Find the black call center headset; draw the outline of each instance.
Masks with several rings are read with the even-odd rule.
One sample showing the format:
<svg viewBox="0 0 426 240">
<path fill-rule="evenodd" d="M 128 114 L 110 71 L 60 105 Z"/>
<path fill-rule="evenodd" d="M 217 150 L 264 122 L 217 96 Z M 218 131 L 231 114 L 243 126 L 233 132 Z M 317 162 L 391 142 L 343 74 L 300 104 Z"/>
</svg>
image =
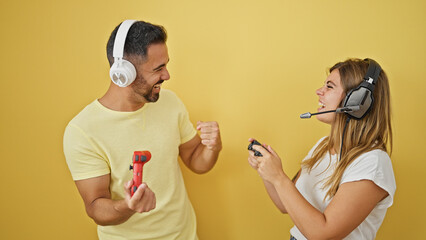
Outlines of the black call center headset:
<svg viewBox="0 0 426 240">
<path fill-rule="evenodd" d="M 347 118 L 343 131 L 342 135 L 342 139 L 340 151 L 340 155 L 339 160 L 341 160 L 342 154 L 342 150 L 345 132 L 348 124 L 351 118 L 358 120 L 362 119 L 371 109 L 374 101 L 373 94 L 375 86 L 382 69 L 379 64 L 375 61 L 367 58 L 363 61 L 368 61 L 369 65 L 366 73 L 361 84 L 349 91 L 344 100 L 343 105 L 343 109 L 348 108 L 353 108 L 358 109 L 353 111 L 345 111 Z"/>
<path fill-rule="evenodd" d="M 115 39 L 113 52 L 114 62 L 110 69 L 110 77 L 113 82 L 120 87 L 126 87 L 130 85 L 136 78 L 136 70 L 133 64 L 127 60 L 123 59 L 124 53 L 125 39 L 126 41 L 127 34 L 130 28 L 137 20 L 124 20 L 118 30 Z"/>
<path fill-rule="evenodd" d="M 379 64 L 375 61 L 367 58 L 363 60 L 368 62 L 369 64 L 367 72 L 364 77 L 362 82 L 355 88 L 349 91 L 344 100 L 343 108 L 350 107 L 354 107 L 359 106 L 359 110 L 346 112 L 349 117 L 354 118 L 358 120 L 362 119 L 371 109 L 374 100 L 373 96 L 373 92 L 379 76 L 382 70 Z"/>
<path fill-rule="evenodd" d="M 377 85 L 378 78 L 382 70 L 379 64 L 375 61 L 367 58 L 363 60 L 369 63 L 367 71 L 362 81 L 359 85 L 348 92 L 343 102 L 343 107 L 334 110 L 316 113 L 307 113 L 301 114 L 300 118 L 309 118 L 313 115 L 323 114 L 333 112 L 342 113 L 346 113 L 347 119 L 343 130 L 342 137 L 342 141 L 340 151 L 340 160 L 341 158 L 344 135 L 346 130 L 347 125 L 352 118 L 358 120 L 362 119 L 370 111 L 374 101 L 373 94 L 376 83 Z"/>
</svg>

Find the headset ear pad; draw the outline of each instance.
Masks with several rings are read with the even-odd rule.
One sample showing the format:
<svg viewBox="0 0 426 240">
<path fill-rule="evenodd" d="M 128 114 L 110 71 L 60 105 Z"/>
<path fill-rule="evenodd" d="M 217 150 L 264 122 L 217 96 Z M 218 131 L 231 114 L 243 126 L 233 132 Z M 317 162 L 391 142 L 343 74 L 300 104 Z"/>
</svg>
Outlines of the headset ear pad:
<svg viewBox="0 0 426 240">
<path fill-rule="evenodd" d="M 356 119 L 361 119 L 369 112 L 374 101 L 372 93 L 371 85 L 364 81 L 358 87 L 351 90 L 345 97 L 343 107 L 356 106 L 360 106 L 360 110 L 352 112 L 347 112 L 348 115 Z"/>
<path fill-rule="evenodd" d="M 110 69 L 110 75 L 111 79 L 114 83 L 120 87 L 126 87 L 130 85 L 136 78 L 136 70 L 133 64 L 126 60 L 122 59 L 114 62 Z"/>
</svg>

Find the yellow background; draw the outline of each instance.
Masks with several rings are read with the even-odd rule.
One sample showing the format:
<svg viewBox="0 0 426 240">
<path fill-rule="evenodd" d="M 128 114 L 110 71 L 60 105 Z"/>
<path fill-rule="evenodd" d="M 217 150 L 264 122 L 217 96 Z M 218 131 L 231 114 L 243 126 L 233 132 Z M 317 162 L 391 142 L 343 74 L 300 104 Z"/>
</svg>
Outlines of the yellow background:
<svg viewBox="0 0 426 240">
<path fill-rule="evenodd" d="M 371 57 L 380 63 L 389 76 L 392 94 L 394 133 L 394 151 L 392 157 L 397 182 L 396 203 L 390 208 L 376 239 L 419 239 L 425 236 L 426 161 L 423 151 L 426 145 L 425 131 L 426 49 L 426 2 L 421 0 L 413 1 L 351 1 L 347 0 L 301 1 L 265 0 L 261 1 L 223 0 L 208 1 L 190 0 L 168 1 L 163 0 L 143 1 L 102 1 L 12 0 L 0 2 L 0 72 L 1 76 L 0 95 L 1 112 L 0 125 L 0 239 L 96 239 L 96 226 L 86 215 L 82 201 L 68 171 L 62 151 L 62 139 L 64 128 L 70 119 L 86 105 L 103 94 L 109 85 L 108 65 L 105 54 L 106 41 L 114 27 L 125 19 L 140 19 L 165 26 L 168 32 L 171 80 L 162 86 L 176 92 L 187 105 L 193 124 L 198 120 L 216 120 L 220 124 L 224 147 L 216 166 L 209 174 L 197 175 L 183 169 L 188 191 L 198 217 L 198 232 L 201 240 L 227 240 L 288 239 L 292 222 L 288 216 L 280 214 L 269 199 L 257 174 L 247 163 L 247 138 L 253 137 L 274 147 L 282 158 L 285 171 L 291 176 L 296 172 L 301 160 L 316 141 L 328 133 L 329 128 L 315 120 L 300 120 L 299 114 L 317 109 L 319 100 L 314 91 L 324 82 L 327 68 L 348 57 Z"/>
</svg>

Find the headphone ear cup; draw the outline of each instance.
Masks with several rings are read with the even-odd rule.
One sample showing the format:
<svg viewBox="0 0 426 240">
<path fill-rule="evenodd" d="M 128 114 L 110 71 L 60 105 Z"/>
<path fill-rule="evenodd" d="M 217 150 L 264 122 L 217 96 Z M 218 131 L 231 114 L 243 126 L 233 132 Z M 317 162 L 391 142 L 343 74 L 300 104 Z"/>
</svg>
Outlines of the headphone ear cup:
<svg viewBox="0 0 426 240">
<path fill-rule="evenodd" d="M 126 60 L 122 59 L 122 60 L 118 62 L 114 62 L 110 69 L 110 77 L 113 82 L 120 87 L 126 87 L 130 85 L 136 78 L 136 70 L 133 64 L 130 62 Z"/>
<path fill-rule="evenodd" d="M 361 85 L 356 88 L 351 90 L 345 97 L 343 107 L 358 106 L 361 108 L 357 111 L 351 112 L 347 112 L 346 114 L 358 120 L 363 118 L 370 110 L 374 100 L 373 97 L 371 90 Z"/>
</svg>

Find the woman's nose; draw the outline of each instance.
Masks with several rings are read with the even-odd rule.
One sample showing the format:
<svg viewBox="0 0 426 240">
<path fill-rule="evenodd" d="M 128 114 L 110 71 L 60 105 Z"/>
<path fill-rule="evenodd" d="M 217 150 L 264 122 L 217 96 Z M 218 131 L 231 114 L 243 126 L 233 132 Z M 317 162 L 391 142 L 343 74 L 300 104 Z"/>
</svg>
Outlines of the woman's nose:
<svg viewBox="0 0 426 240">
<path fill-rule="evenodd" d="M 316 93 L 318 96 L 323 95 L 323 91 L 324 87 L 320 87 L 320 88 L 316 90 Z"/>
</svg>

